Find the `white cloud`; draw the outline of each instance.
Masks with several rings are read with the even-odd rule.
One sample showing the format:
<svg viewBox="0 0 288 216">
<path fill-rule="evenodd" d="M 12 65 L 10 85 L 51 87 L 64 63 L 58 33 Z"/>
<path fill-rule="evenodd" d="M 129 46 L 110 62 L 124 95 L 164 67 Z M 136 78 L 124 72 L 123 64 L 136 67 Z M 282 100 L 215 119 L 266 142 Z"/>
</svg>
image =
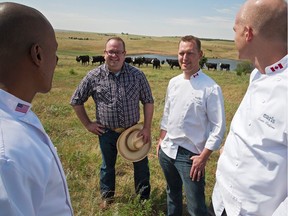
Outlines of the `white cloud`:
<svg viewBox="0 0 288 216">
<path fill-rule="evenodd" d="M 216 9 L 217 12 L 225 15 L 233 15 L 235 13 L 233 9 L 227 8 L 224 8 L 220 9 Z"/>
<path fill-rule="evenodd" d="M 207 22 L 219 23 L 217 24 L 222 23 L 229 24 L 233 22 L 233 20 L 232 19 L 227 17 L 213 16 L 204 16 L 203 19 L 204 20 Z"/>
</svg>

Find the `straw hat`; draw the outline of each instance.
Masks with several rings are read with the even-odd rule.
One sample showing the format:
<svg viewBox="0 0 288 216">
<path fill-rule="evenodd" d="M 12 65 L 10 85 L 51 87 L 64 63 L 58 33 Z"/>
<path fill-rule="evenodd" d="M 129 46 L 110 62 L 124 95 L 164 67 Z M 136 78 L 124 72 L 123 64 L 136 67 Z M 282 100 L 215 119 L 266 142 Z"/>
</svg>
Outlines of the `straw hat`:
<svg viewBox="0 0 288 216">
<path fill-rule="evenodd" d="M 135 162 L 139 161 L 146 157 L 151 147 L 151 143 L 144 144 L 142 136 L 138 137 L 136 136 L 143 127 L 143 123 L 139 123 L 125 130 L 119 137 L 117 141 L 117 149 L 121 156 L 130 161 Z"/>
</svg>

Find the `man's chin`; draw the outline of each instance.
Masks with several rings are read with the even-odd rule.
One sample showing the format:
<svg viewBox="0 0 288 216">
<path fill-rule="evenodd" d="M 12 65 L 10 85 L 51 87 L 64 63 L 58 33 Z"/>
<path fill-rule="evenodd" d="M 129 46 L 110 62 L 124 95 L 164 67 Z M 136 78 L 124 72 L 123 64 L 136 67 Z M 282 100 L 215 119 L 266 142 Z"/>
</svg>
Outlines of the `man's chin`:
<svg viewBox="0 0 288 216">
<path fill-rule="evenodd" d="M 188 71 L 192 70 L 184 66 L 181 66 L 181 70 L 185 72 Z"/>
<path fill-rule="evenodd" d="M 113 65 L 111 64 L 108 68 L 109 70 L 113 72 L 117 72 L 121 70 L 122 67 L 120 67 L 117 65 Z"/>
</svg>

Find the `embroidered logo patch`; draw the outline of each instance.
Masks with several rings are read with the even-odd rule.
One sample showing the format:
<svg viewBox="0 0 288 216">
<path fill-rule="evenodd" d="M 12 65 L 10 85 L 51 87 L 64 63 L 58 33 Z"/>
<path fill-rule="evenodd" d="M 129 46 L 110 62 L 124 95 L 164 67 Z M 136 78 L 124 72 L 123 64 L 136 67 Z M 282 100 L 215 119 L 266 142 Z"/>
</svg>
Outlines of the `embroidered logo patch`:
<svg viewBox="0 0 288 216">
<path fill-rule="evenodd" d="M 269 116 L 269 115 L 264 113 L 263 115 L 259 117 L 259 120 L 263 123 L 264 123 L 269 127 L 273 129 L 275 129 L 275 125 L 276 121 L 274 117 L 273 116 Z"/>
<path fill-rule="evenodd" d="M 29 107 L 29 106 L 24 104 L 18 103 L 15 109 L 15 111 L 23 113 L 26 113 L 28 111 Z"/>
</svg>

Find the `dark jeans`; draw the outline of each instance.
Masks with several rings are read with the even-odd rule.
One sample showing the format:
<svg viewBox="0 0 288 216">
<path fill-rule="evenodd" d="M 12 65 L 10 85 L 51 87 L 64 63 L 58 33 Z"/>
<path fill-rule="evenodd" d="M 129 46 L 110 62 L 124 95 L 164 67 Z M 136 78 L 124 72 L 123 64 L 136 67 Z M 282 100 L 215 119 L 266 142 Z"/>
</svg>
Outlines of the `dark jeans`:
<svg viewBox="0 0 288 216">
<path fill-rule="evenodd" d="M 100 146 L 102 157 L 102 163 L 100 171 L 100 186 L 101 194 L 102 198 L 110 198 L 114 196 L 115 192 L 115 167 L 117 156 L 117 145 L 116 147 L 117 140 L 121 133 L 117 133 L 111 130 L 107 130 L 103 135 L 99 136 Z M 148 199 L 150 195 L 150 189 L 151 191 L 150 182 L 150 174 L 148 160 L 146 156 L 144 159 L 138 162 L 133 162 L 134 170 L 134 178 L 135 190 L 137 194 L 140 194 L 140 199 Z"/>
<path fill-rule="evenodd" d="M 192 164 L 192 160 L 190 158 L 195 154 L 181 147 L 179 147 L 176 159 L 172 159 L 169 157 L 160 149 L 159 154 L 159 161 L 164 173 L 167 183 L 167 215 L 172 216 L 181 216 L 183 211 L 182 196 L 182 185 L 184 185 L 184 189 L 186 197 L 187 203 L 187 208 L 190 215 L 195 216 L 207 216 L 207 210 L 205 202 L 205 177 L 202 177 L 199 182 L 191 180 L 190 175 L 189 177 Z"/>
</svg>

